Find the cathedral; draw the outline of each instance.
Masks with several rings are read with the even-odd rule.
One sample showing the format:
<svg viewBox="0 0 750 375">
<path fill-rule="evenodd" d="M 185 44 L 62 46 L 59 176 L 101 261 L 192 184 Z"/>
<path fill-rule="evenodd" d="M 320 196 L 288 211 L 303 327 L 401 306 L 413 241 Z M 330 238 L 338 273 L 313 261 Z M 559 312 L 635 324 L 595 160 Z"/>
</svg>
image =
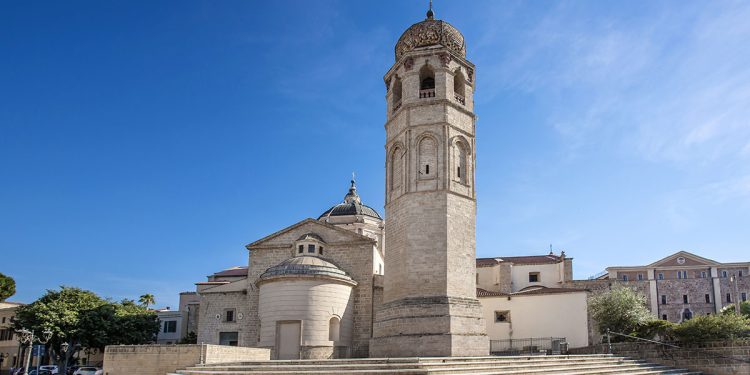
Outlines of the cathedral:
<svg viewBox="0 0 750 375">
<path fill-rule="evenodd" d="M 395 44 L 395 61 L 384 77 L 387 94 L 385 221 L 376 210 L 362 202 L 353 179 L 343 201 L 314 218 L 306 219 L 247 245 L 249 253 L 248 267 L 225 271 L 197 284 L 198 316 L 194 329 L 200 342 L 271 348 L 273 358 L 311 358 L 488 355 L 489 347 L 481 306 L 476 296 L 475 233 L 476 208 L 475 191 L 475 116 L 473 109 L 474 65 L 467 59 L 464 36 L 451 24 L 435 18 L 431 9 L 424 20 L 409 27 Z"/>
<path fill-rule="evenodd" d="M 746 301 L 750 283 L 750 263 L 723 264 L 681 251 L 648 266 L 607 268 L 607 272 L 587 280 L 573 280 L 572 261 L 565 253 L 476 259 L 475 126 L 474 102 L 475 66 L 467 59 L 465 37 L 449 23 L 435 19 L 431 8 L 425 19 L 406 29 L 395 45 L 395 61 L 385 75 L 386 100 L 385 145 L 385 216 L 363 202 L 353 179 L 342 200 L 314 218 L 305 219 L 247 245 L 249 265 L 223 270 L 196 284 L 196 291 L 181 293 L 179 314 L 166 310 L 161 317 L 164 344 L 194 332 L 199 343 L 269 348 L 271 359 L 289 359 L 481 356 L 513 350 L 513 343 L 540 337 L 549 339 L 549 353 L 600 343 L 601 337 L 587 310 L 587 296 L 608 291 L 615 284 L 624 284 L 642 293 L 656 316 L 678 322 L 692 318 L 694 313 L 715 314 L 740 298 Z M 737 280 L 732 291 L 729 278 Z"/>
</svg>

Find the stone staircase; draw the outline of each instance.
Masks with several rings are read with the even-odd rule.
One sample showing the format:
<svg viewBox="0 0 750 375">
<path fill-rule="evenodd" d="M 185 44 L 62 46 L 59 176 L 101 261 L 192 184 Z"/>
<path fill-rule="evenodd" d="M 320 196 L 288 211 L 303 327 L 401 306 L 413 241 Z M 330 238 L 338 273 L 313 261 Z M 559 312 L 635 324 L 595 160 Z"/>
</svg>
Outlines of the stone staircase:
<svg viewBox="0 0 750 375">
<path fill-rule="evenodd" d="M 289 375 L 293 374 L 380 375 L 388 374 L 411 375 L 456 374 L 490 375 L 495 374 L 511 374 L 515 375 L 528 374 L 592 375 L 599 374 L 605 375 L 627 374 L 631 375 L 664 374 L 687 375 L 700 375 L 700 373 L 653 364 L 618 356 L 598 354 L 594 355 L 521 356 L 464 357 L 382 358 L 315 360 L 292 360 L 258 361 L 203 365 L 186 368 L 170 375 Z"/>
</svg>

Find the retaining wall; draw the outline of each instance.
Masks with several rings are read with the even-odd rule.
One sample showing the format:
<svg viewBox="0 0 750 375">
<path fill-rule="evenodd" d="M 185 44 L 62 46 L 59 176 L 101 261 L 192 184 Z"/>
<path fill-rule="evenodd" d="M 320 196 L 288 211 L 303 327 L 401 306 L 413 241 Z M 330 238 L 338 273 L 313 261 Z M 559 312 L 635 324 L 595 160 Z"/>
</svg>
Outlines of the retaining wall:
<svg viewBox="0 0 750 375">
<path fill-rule="evenodd" d="M 203 363 L 207 364 L 240 361 L 270 360 L 270 349 L 226 346 L 201 344 L 203 345 L 129 345 L 107 346 L 104 355 L 104 375 L 165 375 L 177 370 Z"/>
<path fill-rule="evenodd" d="M 750 350 L 750 340 L 735 342 L 718 342 L 706 343 L 699 346 L 687 346 L 679 348 L 671 348 L 656 344 L 635 342 L 619 343 L 612 343 L 612 352 L 616 355 L 635 358 L 672 367 L 684 368 L 694 371 L 700 371 L 707 375 L 725 375 L 750 374 Z M 607 353 L 607 344 L 599 344 L 593 346 L 571 349 L 570 354 L 588 354 Z M 717 356 L 730 357 L 745 360 L 745 363 Z"/>
</svg>

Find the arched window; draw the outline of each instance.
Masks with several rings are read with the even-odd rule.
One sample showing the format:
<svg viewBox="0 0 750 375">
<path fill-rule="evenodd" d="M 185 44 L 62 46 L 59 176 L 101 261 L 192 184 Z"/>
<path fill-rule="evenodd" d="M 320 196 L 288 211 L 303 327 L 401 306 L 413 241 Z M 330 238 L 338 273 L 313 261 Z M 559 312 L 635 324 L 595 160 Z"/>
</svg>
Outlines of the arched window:
<svg viewBox="0 0 750 375">
<path fill-rule="evenodd" d="M 419 98 L 426 98 L 435 97 L 435 78 L 434 73 L 428 65 L 424 65 L 420 70 L 420 87 Z"/>
<path fill-rule="evenodd" d="M 432 178 L 436 176 L 437 158 L 437 146 L 433 137 L 425 136 L 420 140 L 418 149 L 419 165 L 418 177 L 422 179 L 428 178 Z"/>
<path fill-rule="evenodd" d="M 402 185 L 403 175 L 403 152 L 400 147 L 396 147 L 392 152 L 391 157 L 390 173 L 391 189 L 393 191 L 398 191 Z"/>
<path fill-rule="evenodd" d="M 693 314 L 692 313 L 689 309 L 685 309 L 683 312 L 683 321 L 686 321 L 692 319 Z"/>
<path fill-rule="evenodd" d="M 340 340 L 340 320 L 339 318 L 334 316 L 329 321 L 329 340 L 335 342 Z"/>
<path fill-rule="evenodd" d="M 464 184 L 467 184 L 469 180 L 468 177 L 469 172 L 467 163 L 468 155 L 467 148 L 462 141 L 457 141 L 454 146 L 454 154 L 455 172 L 455 176 L 456 180 Z"/>
<path fill-rule="evenodd" d="M 402 94 L 402 84 L 400 78 L 396 76 L 393 84 L 392 93 L 392 106 L 394 112 L 401 106 Z"/>
<path fill-rule="evenodd" d="M 465 79 L 462 72 L 460 70 L 456 70 L 454 74 L 454 96 L 457 102 L 462 103 L 460 104 L 465 104 Z"/>
</svg>

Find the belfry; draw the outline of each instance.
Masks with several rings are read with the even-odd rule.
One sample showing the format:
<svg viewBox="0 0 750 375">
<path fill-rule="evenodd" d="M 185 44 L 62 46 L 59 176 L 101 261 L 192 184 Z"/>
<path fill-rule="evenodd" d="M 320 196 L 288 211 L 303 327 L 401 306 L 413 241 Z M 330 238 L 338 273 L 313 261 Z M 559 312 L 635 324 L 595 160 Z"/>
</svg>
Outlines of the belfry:
<svg viewBox="0 0 750 375">
<path fill-rule="evenodd" d="M 463 35 L 449 23 L 435 19 L 431 6 L 425 20 L 411 26 L 402 34 L 395 47 L 395 63 L 384 77 L 387 91 L 386 150 L 386 181 L 385 202 L 386 222 L 385 241 L 386 245 L 383 305 L 376 312 L 370 349 L 370 357 L 437 356 L 464 356 L 487 355 L 490 351 L 480 304 L 476 297 L 475 231 L 476 225 L 475 168 L 475 115 L 473 111 L 474 65 L 466 59 L 466 49 Z"/>
</svg>

